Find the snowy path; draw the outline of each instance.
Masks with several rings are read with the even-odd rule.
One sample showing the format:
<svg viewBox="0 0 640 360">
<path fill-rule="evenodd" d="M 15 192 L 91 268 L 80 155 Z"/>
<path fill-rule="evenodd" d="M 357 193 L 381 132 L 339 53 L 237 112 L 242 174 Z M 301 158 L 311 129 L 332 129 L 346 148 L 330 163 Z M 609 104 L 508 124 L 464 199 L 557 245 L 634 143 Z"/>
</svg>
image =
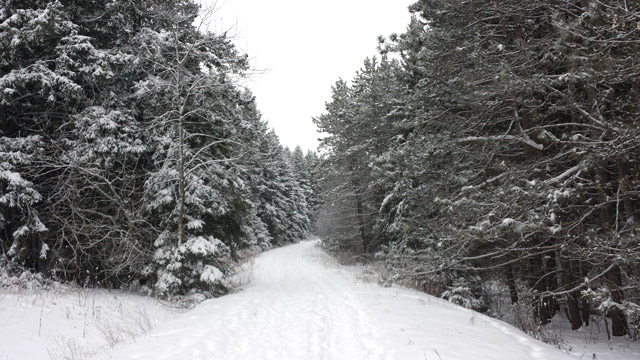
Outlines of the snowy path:
<svg viewBox="0 0 640 360">
<path fill-rule="evenodd" d="M 236 294 L 204 302 L 192 311 L 160 326 L 148 337 L 110 354 L 101 355 L 95 359 L 275 359 L 279 360 L 296 359 L 372 359 L 433 359 L 437 360 L 476 359 L 524 360 L 529 359 L 576 359 L 528 337 L 513 327 L 424 294 L 401 288 L 382 288 L 374 284 L 363 284 L 356 280 L 353 271 L 339 266 L 318 248 L 314 240 L 266 252 L 256 260 L 254 280 L 246 289 Z"/>
</svg>

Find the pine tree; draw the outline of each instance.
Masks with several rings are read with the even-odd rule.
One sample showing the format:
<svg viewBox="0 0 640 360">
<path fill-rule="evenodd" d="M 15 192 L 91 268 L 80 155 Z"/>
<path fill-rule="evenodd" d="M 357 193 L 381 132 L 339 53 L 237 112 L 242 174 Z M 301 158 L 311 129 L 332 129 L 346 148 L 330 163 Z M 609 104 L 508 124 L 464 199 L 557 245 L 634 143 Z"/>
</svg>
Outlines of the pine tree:
<svg viewBox="0 0 640 360">
<path fill-rule="evenodd" d="M 321 132 L 330 134 L 321 141 L 329 155 L 325 163 L 330 167 L 325 173 L 323 186 L 327 195 L 324 206 L 321 210 L 321 227 L 327 229 L 332 242 L 339 246 L 361 253 L 372 253 L 385 241 L 376 230 L 379 205 L 384 199 L 384 185 L 373 178 L 373 164 L 381 158 L 395 139 L 396 130 L 393 124 L 402 113 L 398 111 L 401 106 L 400 91 L 395 86 L 399 72 L 399 64 L 384 57 L 379 61 L 375 58 L 365 60 L 363 68 L 357 73 L 350 86 L 343 81 L 338 81 L 333 88 L 332 101 L 326 104 L 326 113 L 314 119 Z"/>
<path fill-rule="evenodd" d="M 254 191 L 256 195 L 256 207 L 258 216 L 267 227 L 269 233 L 273 240 L 273 245 L 282 245 L 294 242 L 302 239 L 308 235 L 310 226 L 307 206 L 303 191 L 295 177 L 293 170 L 287 158 L 286 151 L 279 143 L 277 136 L 272 130 L 264 134 L 259 145 L 261 164 L 258 169 L 259 175 L 254 178 Z"/>
<path fill-rule="evenodd" d="M 278 223 L 286 226 L 276 235 L 282 243 L 296 240 L 308 234 L 309 218 L 303 193 L 279 144 L 272 135 L 266 154 L 258 150 L 268 137 L 252 95 L 237 82 L 248 69 L 247 55 L 240 54 L 226 34 L 203 33 L 193 24 L 201 9 L 190 0 L 154 1 L 113 1 L 104 3 L 59 0 L 54 2 L 34 1 L 6 1 L 0 9 L 0 155 L 0 225 L 4 234 L 0 243 L 4 260 L 86 284 L 120 287 L 136 280 L 155 286 L 157 292 L 169 295 L 199 291 L 214 295 L 226 291 L 221 281 L 231 263 L 247 248 L 267 249 L 274 240 L 261 216 L 261 199 L 269 198 L 272 190 L 260 188 L 258 174 L 266 160 L 277 160 L 268 171 L 278 172 Z"/>
<path fill-rule="evenodd" d="M 606 4 L 591 1 L 569 2 L 486 1 L 482 2 L 423 0 L 410 7 L 413 17 L 405 33 L 392 36 L 380 45 L 383 53 L 394 52 L 402 59 L 402 66 L 383 88 L 375 84 L 384 71 L 372 72 L 367 64 L 350 85 L 339 81 L 333 89 L 333 99 L 316 122 L 329 136 L 322 141 L 329 152 L 323 163 L 322 196 L 324 202 L 318 216 L 319 230 L 328 233 L 329 242 L 340 245 L 357 239 L 365 244 L 383 244 L 383 252 L 377 254 L 398 278 L 409 277 L 433 294 L 455 298 L 484 311 L 500 293 L 481 294 L 483 283 L 501 284 L 513 303 L 531 309 L 537 322 L 544 324 L 565 307 L 574 328 L 589 324 L 590 313 L 595 308 L 612 318 L 615 337 L 629 333 L 626 315 L 633 313 L 627 299 L 637 291 L 633 238 L 636 232 L 636 131 L 632 116 L 638 112 L 630 99 L 636 92 L 638 31 L 632 24 L 640 9 L 621 2 Z"/>
<path fill-rule="evenodd" d="M 45 239 L 49 226 L 40 220 L 43 207 L 43 199 L 47 197 L 46 174 L 56 170 L 43 164 L 43 160 L 55 158 L 56 152 L 50 145 L 61 127 L 67 122 L 65 114 L 84 102 L 82 88 L 55 64 L 57 55 L 63 53 L 62 45 L 73 38 L 77 25 L 69 21 L 61 3 L 57 1 L 48 3 L 40 7 L 35 3 L 9 2 L 0 9 L 0 21 L 2 29 L 0 37 L 1 56 L 0 63 L 0 121 L 2 141 L 2 202 L 3 234 L 10 234 L 2 239 L 3 252 L 19 263 L 38 270 L 50 255 L 48 251 L 54 246 Z"/>
</svg>

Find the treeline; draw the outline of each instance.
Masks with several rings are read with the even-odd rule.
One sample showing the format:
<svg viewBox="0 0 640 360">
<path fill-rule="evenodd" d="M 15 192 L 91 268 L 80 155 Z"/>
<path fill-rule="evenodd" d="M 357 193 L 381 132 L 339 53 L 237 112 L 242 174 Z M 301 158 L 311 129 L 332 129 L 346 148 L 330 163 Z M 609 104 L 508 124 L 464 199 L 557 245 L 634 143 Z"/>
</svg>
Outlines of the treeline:
<svg viewBox="0 0 640 360">
<path fill-rule="evenodd" d="M 499 316 L 516 315 L 515 323 L 533 332 L 560 312 L 567 316 L 575 329 L 589 325 L 590 318 L 598 314 L 611 322 L 613 336 L 638 335 L 640 324 L 640 245 L 638 227 L 640 203 L 640 3 L 631 1 L 420 0 L 409 8 L 413 15 L 405 33 L 381 39 L 380 58 L 369 59 L 350 82 L 337 81 L 325 113 L 314 120 L 327 135 L 322 144 L 327 154 L 322 171 L 323 202 L 317 225 L 331 248 L 376 258 L 385 264 L 393 279 L 411 281 L 424 290 L 466 306 Z"/>
<path fill-rule="evenodd" d="M 249 70 L 247 56 L 239 52 L 225 33 L 215 35 L 197 27 L 200 9 L 192 0 L 43 1 L 3 0 L 0 13 L 0 265 L 26 268 L 54 277 L 83 284 L 118 287 L 137 281 L 163 294 L 185 294 L 193 290 L 215 294 L 225 292 L 222 280 L 244 249 L 262 249 L 299 240 L 309 233 L 314 194 L 308 170 L 318 161 L 314 153 L 303 154 L 299 147 L 293 152 L 283 148 L 276 136 L 261 119 L 252 94 L 238 83 Z"/>
</svg>

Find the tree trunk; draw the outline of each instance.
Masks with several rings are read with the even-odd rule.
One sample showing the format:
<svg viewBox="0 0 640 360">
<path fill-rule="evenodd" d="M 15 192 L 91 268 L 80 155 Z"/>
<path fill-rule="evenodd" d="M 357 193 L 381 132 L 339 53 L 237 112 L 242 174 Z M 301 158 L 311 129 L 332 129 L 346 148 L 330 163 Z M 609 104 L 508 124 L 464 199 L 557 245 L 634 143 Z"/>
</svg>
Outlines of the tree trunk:
<svg viewBox="0 0 640 360">
<path fill-rule="evenodd" d="M 555 252 L 554 253 L 550 253 L 548 257 L 543 257 L 544 271 L 543 275 L 545 280 L 545 290 L 550 291 L 554 291 L 558 289 L 558 283 L 559 285 L 557 274 L 557 260 Z M 551 318 L 561 309 L 555 297 L 548 297 L 546 303 L 548 308 L 548 312 Z"/>
<path fill-rule="evenodd" d="M 543 295 L 546 290 L 546 282 L 544 278 L 545 272 L 544 262 L 541 256 L 537 256 L 530 259 L 531 275 L 529 278 L 529 284 L 531 288 L 535 290 L 536 294 L 534 297 L 533 310 L 534 308 L 534 315 L 536 319 L 541 325 L 545 325 L 549 323 L 553 315 L 550 311 L 549 298 Z"/>
<path fill-rule="evenodd" d="M 365 225 L 364 218 L 362 201 L 359 190 L 359 181 L 355 179 L 354 184 L 356 188 L 355 191 L 356 210 L 359 227 L 359 230 L 361 238 L 362 252 L 365 253 L 367 252 L 367 247 L 368 247 L 365 229 Z"/>
<path fill-rule="evenodd" d="M 185 197 L 185 178 L 184 159 L 184 137 L 183 120 L 183 116 L 181 113 L 180 117 L 179 128 L 179 203 L 178 226 L 178 245 L 182 245 L 184 238 L 184 227 Z"/>
<path fill-rule="evenodd" d="M 512 304 L 516 304 L 518 301 L 518 294 L 516 285 L 515 281 L 516 281 L 514 273 L 513 268 L 510 263 L 508 264 L 505 269 L 510 298 Z"/>
<path fill-rule="evenodd" d="M 619 308 L 615 307 L 609 311 L 609 315 L 612 321 L 612 336 L 623 336 L 629 334 L 629 330 L 627 320 L 625 315 Z M 623 285 L 622 282 L 622 278 L 619 266 L 615 266 L 611 271 L 609 275 L 610 280 L 616 288 L 612 292 L 612 300 L 616 303 L 621 303 L 624 297 L 622 291 L 620 290 Z"/>
<path fill-rule="evenodd" d="M 606 188 L 608 181 L 608 175 L 606 169 L 606 163 L 601 166 L 597 166 L 597 172 L 598 194 L 598 202 L 603 205 L 599 208 L 598 212 L 599 220 L 600 225 L 603 230 L 608 230 L 610 226 L 611 217 L 607 200 Z"/>
<path fill-rule="evenodd" d="M 582 321 L 585 326 L 589 326 L 590 322 L 590 304 L 588 299 L 583 296 L 581 300 L 582 308 Z M 590 269 L 589 265 L 579 259 L 576 263 L 579 277 L 578 280 L 584 279 L 588 274 Z"/>
<path fill-rule="evenodd" d="M 567 295 L 567 300 L 569 319 L 572 326 L 572 330 L 576 330 L 583 326 L 583 319 L 581 315 L 579 299 L 580 299 L 580 290 L 575 291 L 571 292 Z"/>
<path fill-rule="evenodd" d="M 630 223 L 634 223 L 634 209 L 633 204 L 630 198 L 627 194 L 629 189 L 629 179 L 627 175 L 628 171 L 627 166 L 623 161 L 619 160 L 617 161 L 618 177 L 618 192 L 620 197 L 622 201 L 625 217 L 626 222 Z"/>
<path fill-rule="evenodd" d="M 178 237 L 178 245 L 182 244 L 184 240 L 184 226 L 185 200 L 185 172 L 184 149 L 184 118 L 187 112 L 187 105 L 189 98 L 189 92 L 182 101 L 179 108 L 178 130 L 179 132 L 179 171 L 179 202 L 178 225 L 177 233 Z M 181 62 L 176 69 L 176 88 L 181 89 L 182 85 Z M 176 29 L 173 34 L 175 42 L 176 59 L 180 59 L 179 50 L 178 32 Z"/>
<path fill-rule="evenodd" d="M 582 298 L 582 321 L 584 325 L 585 326 L 589 326 L 590 322 L 590 306 L 589 302 L 586 298 Z"/>
<path fill-rule="evenodd" d="M 581 316 L 580 305 L 579 301 L 581 296 L 580 290 L 576 290 L 567 294 L 567 314 L 572 326 L 572 330 L 578 330 L 583 324 L 583 317 Z M 564 257 L 561 262 L 562 270 L 562 279 L 564 288 L 572 288 L 579 284 L 580 278 L 574 274 L 576 274 L 577 270 L 573 263 Z"/>
</svg>

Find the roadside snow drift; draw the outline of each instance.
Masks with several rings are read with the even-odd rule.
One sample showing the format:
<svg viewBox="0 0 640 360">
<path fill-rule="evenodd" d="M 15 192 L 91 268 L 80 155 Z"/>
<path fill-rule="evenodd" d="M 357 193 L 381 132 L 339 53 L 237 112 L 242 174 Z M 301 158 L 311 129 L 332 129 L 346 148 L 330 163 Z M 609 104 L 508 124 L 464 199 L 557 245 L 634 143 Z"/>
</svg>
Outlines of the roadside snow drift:
<svg viewBox="0 0 640 360">
<path fill-rule="evenodd" d="M 161 304 L 154 298 L 117 291 L 76 288 L 64 286 L 46 289 L 0 289 L 0 360 L 82 360 L 91 358 L 93 355 L 134 342 L 137 337 L 147 334 L 158 324 L 174 317 L 185 310 L 174 309 Z"/>
<path fill-rule="evenodd" d="M 309 241 L 263 253 L 256 261 L 253 282 L 242 291 L 232 295 L 206 301 L 193 310 L 161 325 L 146 338 L 108 354 L 99 355 L 95 359 L 221 359 L 229 360 L 272 359 L 276 360 L 297 359 L 329 359 L 464 360 L 516 360 L 539 359 L 558 360 L 575 358 L 529 337 L 514 327 L 425 294 L 398 287 L 385 288 L 357 281 L 354 271 L 339 266 L 318 247 L 316 241 Z"/>
</svg>

